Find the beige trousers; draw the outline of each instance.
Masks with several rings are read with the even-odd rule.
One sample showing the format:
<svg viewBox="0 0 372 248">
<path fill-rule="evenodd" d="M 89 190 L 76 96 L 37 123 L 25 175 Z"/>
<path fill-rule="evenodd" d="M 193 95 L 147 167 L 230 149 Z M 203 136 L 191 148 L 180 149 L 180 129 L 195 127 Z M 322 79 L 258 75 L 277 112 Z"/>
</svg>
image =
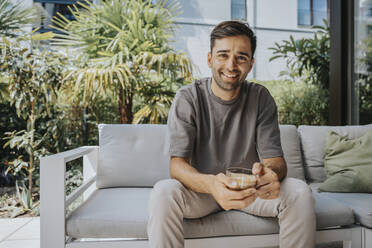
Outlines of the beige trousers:
<svg viewBox="0 0 372 248">
<path fill-rule="evenodd" d="M 180 248 L 184 247 L 183 218 L 199 218 L 218 211 L 224 211 L 217 203 L 211 195 L 205 194 L 197 193 L 183 186 L 179 181 L 172 179 L 166 179 L 158 182 L 154 187 L 151 194 L 149 205 L 149 220 L 147 230 L 151 248 Z M 252 215 L 278 218 L 280 227 L 279 240 L 281 248 L 313 248 L 315 245 L 315 240 L 316 220 L 314 210 L 315 202 L 311 190 L 306 183 L 300 180 L 292 178 L 287 178 L 282 181 L 279 197 L 272 200 L 265 200 L 258 198 L 250 205 L 246 208 L 241 210 Z"/>
</svg>

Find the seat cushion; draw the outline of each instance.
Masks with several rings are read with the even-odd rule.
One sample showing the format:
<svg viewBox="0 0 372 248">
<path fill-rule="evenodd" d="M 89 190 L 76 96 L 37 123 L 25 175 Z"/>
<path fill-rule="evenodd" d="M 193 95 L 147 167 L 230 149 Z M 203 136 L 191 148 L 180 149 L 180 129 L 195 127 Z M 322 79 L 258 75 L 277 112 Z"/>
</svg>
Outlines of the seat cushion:
<svg viewBox="0 0 372 248">
<path fill-rule="evenodd" d="M 372 130 L 372 125 L 358 126 L 309 126 L 303 125 L 298 128 L 301 144 L 303 154 L 305 174 L 307 180 L 310 183 L 322 182 L 326 180 L 326 174 L 324 169 L 325 145 L 325 139 L 327 132 L 334 131 L 342 136 L 347 136 L 351 139 L 359 138 L 370 130 Z"/>
<path fill-rule="evenodd" d="M 352 209 L 355 216 L 355 222 L 367 227 L 372 228 L 372 193 L 342 193 L 320 192 L 319 195 L 337 200 L 338 201 L 348 207 Z M 309 185 L 315 193 L 319 187 L 320 183 L 316 183 Z"/>
<path fill-rule="evenodd" d="M 142 238 L 147 239 L 146 227 L 148 216 L 148 199 L 152 188 L 108 188 L 106 189 L 98 189 L 79 207 L 68 217 L 66 226 L 68 236 L 75 238 Z M 185 238 L 195 238 L 219 236 L 244 235 L 275 234 L 279 232 L 279 226 L 276 218 L 266 218 L 253 216 L 239 211 L 223 211 L 197 219 L 185 219 L 184 224 Z M 354 220 L 351 209 L 335 200 L 320 195 L 315 193 L 316 202 L 317 228 L 322 229 L 330 227 L 353 224 Z"/>
<path fill-rule="evenodd" d="M 113 124 L 101 124 L 99 127 L 99 159 L 97 171 L 97 188 L 134 186 L 141 187 L 145 186 L 152 187 L 158 180 L 169 178 L 169 160 L 168 149 L 166 145 L 166 125 L 149 125 L 145 124 L 137 125 Z"/>
<path fill-rule="evenodd" d="M 296 126 L 292 125 L 280 125 L 280 129 L 281 143 L 284 155 L 287 165 L 288 169 L 287 176 L 296 178 L 305 181 L 304 169 L 302 162 L 302 157 L 299 138 Z"/>
</svg>

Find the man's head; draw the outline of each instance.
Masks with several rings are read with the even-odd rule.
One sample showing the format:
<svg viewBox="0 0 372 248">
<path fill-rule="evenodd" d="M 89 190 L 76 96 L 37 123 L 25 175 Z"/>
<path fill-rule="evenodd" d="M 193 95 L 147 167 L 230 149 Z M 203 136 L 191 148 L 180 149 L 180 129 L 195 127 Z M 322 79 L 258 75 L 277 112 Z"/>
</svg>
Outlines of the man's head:
<svg viewBox="0 0 372 248">
<path fill-rule="evenodd" d="M 241 85 L 252 68 L 254 63 L 253 55 L 256 47 L 256 38 L 251 29 L 245 24 L 235 21 L 229 21 L 221 23 L 214 28 L 211 34 L 211 50 L 208 54 L 208 65 L 211 69 L 213 75 L 212 80 L 212 85 L 217 85 L 219 89 L 227 93 L 228 91 L 237 93 Z"/>
<path fill-rule="evenodd" d="M 251 49 L 251 54 L 252 58 L 253 58 L 256 48 L 257 40 L 255 35 L 249 26 L 250 25 L 237 21 L 224 21 L 217 25 L 212 31 L 210 35 L 210 51 L 212 52 L 216 39 L 220 39 L 228 37 L 237 36 L 243 35 L 248 37 L 250 41 Z"/>
</svg>

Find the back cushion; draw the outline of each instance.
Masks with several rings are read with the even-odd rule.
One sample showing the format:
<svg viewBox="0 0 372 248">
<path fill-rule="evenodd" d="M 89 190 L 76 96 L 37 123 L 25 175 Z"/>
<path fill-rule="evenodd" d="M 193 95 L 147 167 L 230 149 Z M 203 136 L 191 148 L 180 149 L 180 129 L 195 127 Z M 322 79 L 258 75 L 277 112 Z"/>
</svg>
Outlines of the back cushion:
<svg viewBox="0 0 372 248">
<path fill-rule="evenodd" d="M 99 188 L 132 186 L 136 187 L 141 186 L 143 187 L 152 186 L 158 181 L 162 179 L 169 178 L 169 158 L 167 146 L 165 145 L 166 137 L 166 125 L 136 125 L 114 124 L 101 124 L 99 127 L 99 162 L 97 170 L 97 187 Z"/>
<path fill-rule="evenodd" d="M 323 182 L 326 178 L 326 174 L 324 168 L 324 164 L 325 150 L 324 152 L 326 134 L 330 131 L 334 131 L 342 136 L 346 135 L 351 139 L 357 138 L 363 135 L 370 130 L 372 130 L 372 125 L 360 126 L 307 126 L 303 125 L 298 128 L 304 160 L 305 172 L 306 178 L 310 183 L 317 182 Z"/>
<path fill-rule="evenodd" d="M 300 146 L 300 142 L 296 126 L 290 125 L 280 125 L 281 142 L 285 160 L 286 160 L 288 171 L 287 176 L 297 178 L 305 181 L 304 173 L 304 169 L 302 163 L 302 156 Z"/>
</svg>

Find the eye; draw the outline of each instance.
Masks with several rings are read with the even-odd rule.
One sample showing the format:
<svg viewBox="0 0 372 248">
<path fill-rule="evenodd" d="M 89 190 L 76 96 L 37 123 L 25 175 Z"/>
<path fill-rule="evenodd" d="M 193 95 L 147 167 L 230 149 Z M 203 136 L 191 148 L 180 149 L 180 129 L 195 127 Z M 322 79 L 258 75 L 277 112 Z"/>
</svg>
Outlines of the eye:
<svg viewBox="0 0 372 248">
<path fill-rule="evenodd" d="M 245 56 L 239 56 L 237 57 L 238 61 L 244 62 L 248 61 L 248 58 Z"/>
<path fill-rule="evenodd" d="M 227 58 L 228 56 L 228 55 L 224 53 L 222 53 L 218 54 L 218 57 L 221 58 Z"/>
</svg>

